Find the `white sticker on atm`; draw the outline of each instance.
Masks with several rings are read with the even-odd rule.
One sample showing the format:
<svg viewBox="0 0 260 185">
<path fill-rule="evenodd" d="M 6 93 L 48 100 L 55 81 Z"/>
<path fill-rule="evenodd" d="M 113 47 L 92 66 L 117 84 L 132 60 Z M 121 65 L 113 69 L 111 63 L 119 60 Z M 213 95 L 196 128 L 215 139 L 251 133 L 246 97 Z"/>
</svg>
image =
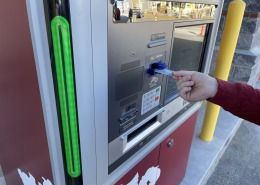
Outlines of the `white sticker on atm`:
<svg viewBox="0 0 260 185">
<path fill-rule="evenodd" d="M 38 182 L 37 184 L 36 184 L 36 180 L 35 180 L 34 176 L 30 175 L 32 174 L 30 172 L 28 176 L 25 172 L 22 172 L 18 167 L 17 171 L 18 169 L 18 173 L 20 177 L 21 178 L 24 185 L 47 185 L 52 185 L 51 181 L 48 179 L 44 179 L 46 178 L 42 177 L 43 181 L 43 183 Z"/>
<path fill-rule="evenodd" d="M 161 86 L 160 86 L 156 88 L 144 94 L 143 93 L 142 100 L 142 106 L 141 115 L 142 115 L 149 111 L 155 107 L 159 105 L 160 99 L 161 90 Z"/>
<path fill-rule="evenodd" d="M 139 175 L 137 172 L 135 176 L 127 185 L 147 185 L 149 182 L 149 185 L 155 185 L 160 176 L 161 172 L 160 168 L 158 167 L 160 166 L 154 167 L 154 166 L 150 168 L 149 168 L 146 172 L 142 177 L 139 183 L 138 184 L 139 179 Z"/>
</svg>

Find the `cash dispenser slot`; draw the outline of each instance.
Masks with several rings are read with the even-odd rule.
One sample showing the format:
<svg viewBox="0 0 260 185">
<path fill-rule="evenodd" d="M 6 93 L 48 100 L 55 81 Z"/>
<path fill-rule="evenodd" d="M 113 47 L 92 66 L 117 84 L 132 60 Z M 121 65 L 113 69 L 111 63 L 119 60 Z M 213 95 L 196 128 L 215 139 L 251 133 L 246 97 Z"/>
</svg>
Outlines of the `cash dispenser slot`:
<svg viewBox="0 0 260 185">
<path fill-rule="evenodd" d="M 161 125 L 161 124 L 163 124 L 156 120 L 158 116 L 156 116 L 151 119 L 127 135 L 125 139 L 126 139 L 126 144 L 124 148 L 123 153 L 124 153 L 137 144 L 144 139 Z"/>
<path fill-rule="evenodd" d="M 139 135 L 140 134 L 154 123 L 156 122 L 157 116 L 156 116 L 143 125 L 128 135 L 127 140 L 127 142 L 129 142 Z"/>
</svg>

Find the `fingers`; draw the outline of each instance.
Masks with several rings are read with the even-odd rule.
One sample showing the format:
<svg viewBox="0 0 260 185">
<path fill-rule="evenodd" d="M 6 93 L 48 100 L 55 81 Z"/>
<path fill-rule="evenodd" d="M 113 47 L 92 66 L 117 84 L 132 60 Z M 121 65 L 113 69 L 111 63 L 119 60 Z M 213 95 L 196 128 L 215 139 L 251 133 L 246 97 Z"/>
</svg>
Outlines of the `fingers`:
<svg viewBox="0 0 260 185">
<path fill-rule="evenodd" d="M 193 71 L 174 71 L 173 74 L 173 78 L 177 79 L 178 78 L 183 76 L 190 75 L 190 76 L 195 72 Z"/>
<path fill-rule="evenodd" d="M 179 92 L 179 94 L 183 99 L 188 100 L 189 100 L 190 94 L 191 89 L 192 91 L 192 87 L 183 87 Z"/>
<path fill-rule="evenodd" d="M 179 77 L 176 83 L 177 87 L 184 82 L 190 81 L 192 77 L 191 75 L 185 75 L 187 76 Z"/>
<path fill-rule="evenodd" d="M 184 82 L 180 83 L 182 84 L 177 85 L 178 92 L 179 90 L 180 92 L 183 88 L 190 87 L 192 88 L 193 84 L 194 86 L 194 81 L 186 81 Z"/>
<path fill-rule="evenodd" d="M 177 89 L 179 92 L 179 94 L 183 99 L 188 100 L 190 99 L 192 88 L 194 84 L 194 81 L 191 80 L 192 76 L 190 75 L 185 75 L 187 76 L 179 77 L 179 78 L 176 83 L 177 87 Z"/>
</svg>

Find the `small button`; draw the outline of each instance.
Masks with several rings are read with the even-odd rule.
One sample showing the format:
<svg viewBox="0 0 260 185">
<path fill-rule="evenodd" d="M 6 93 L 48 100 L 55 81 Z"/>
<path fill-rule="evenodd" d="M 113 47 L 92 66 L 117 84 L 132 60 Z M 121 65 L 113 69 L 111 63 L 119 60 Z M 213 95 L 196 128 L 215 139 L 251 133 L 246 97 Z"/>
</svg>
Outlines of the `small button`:
<svg viewBox="0 0 260 185">
<path fill-rule="evenodd" d="M 151 137 L 150 135 L 144 140 L 148 141 Z"/>
<path fill-rule="evenodd" d="M 139 143 L 139 146 L 143 146 L 144 142 L 143 141 Z"/>
<path fill-rule="evenodd" d="M 152 35 L 151 36 L 151 41 L 153 41 L 157 40 L 157 36 L 158 35 L 154 34 Z"/>
<path fill-rule="evenodd" d="M 165 39 L 165 33 L 160 33 L 162 34 L 158 34 L 157 37 L 158 40 L 163 39 Z"/>
<path fill-rule="evenodd" d="M 174 140 L 173 139 L 169 139 L 168 144 L 167 142 L 167 147 L 170 148 L 172 148 L 174 145 Z"/>
</svg>

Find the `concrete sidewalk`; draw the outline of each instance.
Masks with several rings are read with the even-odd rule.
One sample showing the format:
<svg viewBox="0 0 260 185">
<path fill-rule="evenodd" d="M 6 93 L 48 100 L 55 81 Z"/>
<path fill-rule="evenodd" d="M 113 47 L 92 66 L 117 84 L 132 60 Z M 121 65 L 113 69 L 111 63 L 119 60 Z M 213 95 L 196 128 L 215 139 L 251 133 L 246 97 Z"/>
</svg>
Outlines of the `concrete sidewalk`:
<svg viewBox="0 0 260 185">
<path fill-rule="evenodd" d="M 238 129 L 242 120 L 240 118 L 236 117 L 230 113 L 225 111 L 222 108 L 220 111 L 215 131 L 214 136 L 211 142 L 206 142 L 202 141 L 199 137 L 201 130 L 202 125 L 206 106 L 204 106 L 199 112 L 196 125 L 194 134 L 187 168 L 185 177 L 181 183 L 181 185 L 204 185 L 207 181 L 211 175 L 217 165 L 219 160 Z"/>
<path fill-rule="evenodd" d="M 2 169 L 1 168 L 1 164 L 0 167 L 0 185 L 6 185 L 3 175 Z"/>
<path fill-rule="evenodd" d="M 215 170 L 208 181 L 206 185 L 260 185 L 260 146 L 259 148 L 260 140 L 260 127 L 244 120 L 233 139 L 220 160 Z"/>
</svg>

